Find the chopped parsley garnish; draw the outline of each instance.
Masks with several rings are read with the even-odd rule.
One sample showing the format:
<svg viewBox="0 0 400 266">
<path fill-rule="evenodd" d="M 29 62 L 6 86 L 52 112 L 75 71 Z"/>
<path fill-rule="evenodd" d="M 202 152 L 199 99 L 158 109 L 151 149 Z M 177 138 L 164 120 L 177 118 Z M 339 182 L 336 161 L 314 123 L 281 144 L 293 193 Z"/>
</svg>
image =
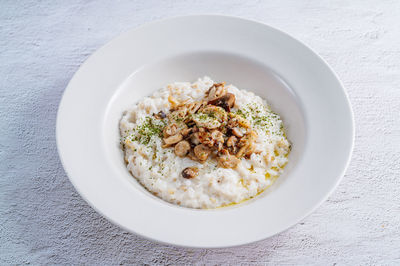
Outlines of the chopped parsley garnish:
<svg viewBox="0 0 400 266">
<path fill-rule="evenodd" d="M 255 127 L 264 131 L 269 134 L 283 135 L 284 133 L 283 126 L 280 119 L 278 115 L 272 111 L 267 107 L 258 103 L 253 102 L 249 103 L 242 108 L 235 111 L 234 113 L 248 120 Z M 273 130 L 275 123 L 280 123 L 279 130 Z"/>
<path fill-rule="evenodd" d="M 157 120 L 149 116 L 145 118 L 145 120 L 133 131 L 137 134 L 134 134 L 131 140 L 139 142 L 139 143 L 147 145 L 154 136 L 158 137 L 162 137 L 162 131 L 166 124 L 167 123 L 163 120 Z"/>
</svg>

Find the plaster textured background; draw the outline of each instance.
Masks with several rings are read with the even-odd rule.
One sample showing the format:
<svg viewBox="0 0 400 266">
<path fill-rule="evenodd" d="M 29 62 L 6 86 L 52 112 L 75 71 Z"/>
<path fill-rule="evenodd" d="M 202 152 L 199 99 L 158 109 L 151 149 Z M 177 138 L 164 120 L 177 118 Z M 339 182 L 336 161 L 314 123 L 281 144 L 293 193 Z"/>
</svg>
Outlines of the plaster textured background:
<svg viewBox="0 0 400 266">
<path fill-rule="evenodd" d="M 2 0 L 0 4 L 0 236 L 0 264 L 183 264 L 307 264 L 330 265 L 400 264 L 400 1 L 293 1 L 216 1 L 212 0 L 196 1 L 123 1 L 26 1 Z M 58 159 L 55 140 L 56 112 L 62 93 L 73 74 L 90 54 L 120 33 L 147 22 L 165 17 L 198 13 L 229 14 L 258 20 L 286 31 L 312 47 L 323 56 L 339 75 L 348 91 L 354 110 L 356 125 L 355 147 L 352 161 L 343 181 L 331 197 L 315 212 L 299 224 L 275 237 L 242 247 L 215 250 L 178 248 L 151 242 L 121 230 L 103 218 L 84 202 L 71 185 Z"/>
</svg>

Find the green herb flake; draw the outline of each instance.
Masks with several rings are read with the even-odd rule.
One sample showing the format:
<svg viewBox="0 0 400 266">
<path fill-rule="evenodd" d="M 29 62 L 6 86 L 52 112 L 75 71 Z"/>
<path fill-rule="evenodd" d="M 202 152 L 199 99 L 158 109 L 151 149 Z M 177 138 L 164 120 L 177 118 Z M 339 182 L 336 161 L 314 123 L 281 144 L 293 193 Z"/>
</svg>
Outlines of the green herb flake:
<svg viewBox="0 0 400 266">
<path fill-rule="evenodd" d="M 136 141 L 142 144 L 148 145 L 150 141 L 151 141 L 152 137 L 162 137 L 162 131 L 166 124 L 167 123 L 163 120 L 159 120 L 159 122 L 156 122 L 151 116 L 147 116 L 144 120 L 135 130 L 136 135 L 135 133 L 133 137 L 132 136 L 132 141 Z"/>
</svg>

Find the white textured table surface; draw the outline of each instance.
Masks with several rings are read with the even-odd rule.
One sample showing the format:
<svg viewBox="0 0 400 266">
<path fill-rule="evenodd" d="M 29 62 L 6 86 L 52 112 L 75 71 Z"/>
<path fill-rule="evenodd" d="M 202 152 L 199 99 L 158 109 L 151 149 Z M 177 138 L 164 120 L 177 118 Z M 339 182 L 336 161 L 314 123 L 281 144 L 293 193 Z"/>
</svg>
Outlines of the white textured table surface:
<svg viewBox="0 0 400 266">
<path fill-rule="evenodd" d="M 307 264 L 330 265 L 400 264 L 400 37 L 400 1 L 213 1 L 78 1 L 0 1 L 0 219 L 0 264 L 192 264 Z M 57 108 L 63 91 L 73 74 L 87 57 L 106 42 L 128 29 L 159 18 L 198 13 L 230 14 L 258 20 L 282 29 L 308 44 L 327 60 L 339 75 L 348 91 L 354 110 L 356 125 L 355 147 L 351 163 L 343 181 L 329 199 L 315 212 L 299 224 L 275 237 L 254 244 L 228 249 L 185 249 L 154 243 L 121 230 L 103 218 L 84 202 L 71 185 L 58 159 L 55 140 L 55 125 Z"/>
</svg>

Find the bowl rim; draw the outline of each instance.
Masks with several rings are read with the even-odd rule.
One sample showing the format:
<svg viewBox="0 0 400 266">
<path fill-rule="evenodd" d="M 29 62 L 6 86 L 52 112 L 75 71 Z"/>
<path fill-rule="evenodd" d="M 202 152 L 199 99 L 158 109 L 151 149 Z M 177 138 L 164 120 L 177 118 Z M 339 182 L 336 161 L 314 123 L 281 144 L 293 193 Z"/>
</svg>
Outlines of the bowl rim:
<svg viewBox="0 0 400 266">
<path fill-rule="evenodd" d="M 246 245 L 247 244 L 257 242 L 281 233 L 292 227 L 301 221 L 317 209 L 332 193 L 336 189 L 343 177 L 350 163 L 352 154 L 354 148 L 355 130 L 354 114 L 348 94 L 338 76 L 324 59 L 304 42 L 296 39 L 284 31 L 275 27 L 272 27 L 264 23 L 254 20 L 235 16 L 215 14 L 200 14 L 196 15 L 175 16 L 149 22 L 132 29 L 126 31 L 113 38 L 90 55 L 81 65 L 69 82 L 61 98 L 57 114 L 56 131 L 56 141 L 59 158 L 70 181 L 81 196 L 90 206 L 107 219 L 125 230 L 136 234 L 142 237 L 156 242 L 180 247 L 203 248 L 222 248 Z M 346 161 L 337 177 L 335 184 L 331 188 L 324 196 L 295 221 L 291 222 L 289 226 L 268 236 L 261 236 L 257 239 L 240 243 L 213 246 L 207 245 L 195 245 L 182 244 L 175 242 L 169 242 L 149 236 L 133 230 L 118 222 L 114 218 L 110 217 L 97 207 L 93 202 L 89 200 L 81 190 L 79 186 L 72 177 L 61 148 L 62 137 L 61 133 L 62 111 L 65 107 L 65 95 L 69 88 L 81 69 L 85 68 L 88 63 L 95 57 L 98 52 L 107 48 L 116 40 L 126 35 L 133 34 L 137 31 L 150 26 L 178 19 L 185 19 L 198 18 L 207 19 L 205 18 L 217 17 L 254 23 L 260 25 L 285 36 L 311 52 L 320 60 L 334 78 L 340 84 L 341 92 L 344 94 L 349 111 L 349 117 L 351 121 L 351 142 L 347 152 Z"/>
</svg>

